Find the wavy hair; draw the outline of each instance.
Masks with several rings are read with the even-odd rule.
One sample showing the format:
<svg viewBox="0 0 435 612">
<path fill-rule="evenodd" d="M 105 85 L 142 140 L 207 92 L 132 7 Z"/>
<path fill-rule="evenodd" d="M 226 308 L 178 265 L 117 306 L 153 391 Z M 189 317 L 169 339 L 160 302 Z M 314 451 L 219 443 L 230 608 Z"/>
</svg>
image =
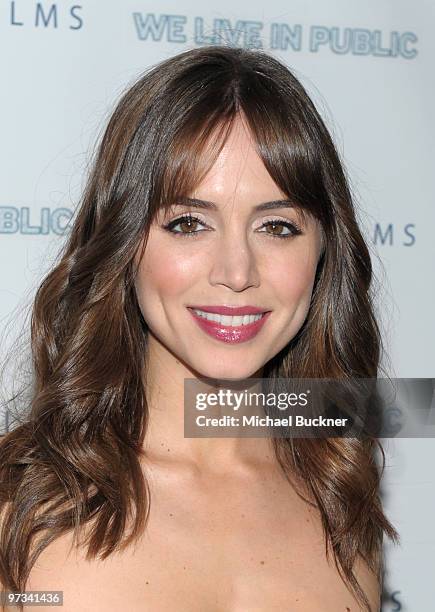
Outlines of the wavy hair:
<svg viewBox="0 0 435 612">
<path fill-rule="evenodd" d="M 377 377 L 382 345 L 371 294 L 373 272 L 369 250 L 357 223 L 355 206 L 343 166 L 327 128 L 301 83 L 284 64 L 261 50 L 216 46 L 187 50 L 148 69 L 122 95 L 99 142 L 78 209 L 59 258 L 37 289 L 31 313 L 31 349 L 34 380 L 26 418 L 4 436 L 0 444 L 0 583 L 12 591 L 23 591 L 34 563 L 46 546 L 68 530 L 76 535 L 86 524 L 89 528 L 86 544 L 89 558 L 106 556 L 131 544 L 145 530 L 150 508 L 150 491 L 140 463 L 149 414 L 142 377 L 146 366 L 147 330 L 134 290 L 135 256 L 158 210 L 192 191 L 211 166 L 225 142 L 235 118 L 243 114 L 255 139 L 258 153 L 275 183 L 305 213 L 321 221 L 326 245 L 318 265 L 310 308 L 303 326 L 287 346 L 265 365 L 263 377 L 338 378 Z M 352 570 L 358 554 L 380 578 L 383 534 L 397 541 L 398 535 L 383 513 L 380 497 L 381 470 L 375 458 L 377 440 L 348 438 L 306 439 L 274 438 L 275 455 L 285 474 L 294 474 L 304 483 L 320 512 L 326 544 L 345 583 L 369 611 L 371 606 Z"/>
</svg>

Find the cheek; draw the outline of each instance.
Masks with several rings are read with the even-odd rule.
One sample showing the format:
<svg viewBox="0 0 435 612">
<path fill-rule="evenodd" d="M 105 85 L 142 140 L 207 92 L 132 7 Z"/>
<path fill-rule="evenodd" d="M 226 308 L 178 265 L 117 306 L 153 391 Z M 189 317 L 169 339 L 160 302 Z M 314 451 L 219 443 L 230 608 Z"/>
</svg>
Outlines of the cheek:
<svg viewBox="0 0 435 612">
<path fill-rule="evenodd" d="M 317 264 L 317 259 L 314 251 L 303 249 L 298 250 L 294 249 L 287 258 L 282 256 L 269 260 L 268 265 L 267 278 L 274 292 L 282 306 L 297 306 L 301 302 L 301 307 L 308 306 L 311 296 Z"/>
<path fill-rule="evenodd" d="M 135 283 L 139 301 L 143 310 L 157 305 L 163 308 L 165 301 L 183 294 L 193 283 L 198 274 L 201 263 L 201 258 L 194 255 L 187 256 L 182 248 L 172 245 L 170 249 L 162 240 L 149 240 L 139 267 Z"/>
</svg>

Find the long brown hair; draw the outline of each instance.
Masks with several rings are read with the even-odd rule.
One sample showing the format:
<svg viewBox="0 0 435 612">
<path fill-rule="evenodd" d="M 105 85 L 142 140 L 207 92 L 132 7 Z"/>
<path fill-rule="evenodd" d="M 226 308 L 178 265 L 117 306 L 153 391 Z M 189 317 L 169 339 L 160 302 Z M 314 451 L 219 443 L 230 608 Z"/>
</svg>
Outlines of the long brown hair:
<svg viewBox="0 0 435 612">
<path fill-rule="evenodd" d="M 5 436 L 0 445 L 0 582 L 11 591 L 23 591 L 34 563 L 44 548 L 61 534 L 91 525 L 87 540 L 88 556 L 104 558 L 134 541 L 145 529 L 151 496 L 140 464 L 148 419 L 143 376 L 146 365 L 147 327 L 140 310 L 134 288 L 136 253 L 158 210 L 193 190 L 220 152 L 235 118 L 243 113 L 254 136 L 259 154 L 276 185 L 304 211 L 320 221 L 325 237 L 325 248 L 318 265 L 309 314 L 295 338 L 264 367 L 264 377 L 349 378 L 378 376 L 382 339 L 371 299 L 372 269 L 370 254 L 359 228 L 348 182 L 333 141 L 305 89 L 286 66 L 263 51 L 217 46 L 188 50 L 149 69 L 123 94 L 101 139 L 73 225 L 58 261 L 39 286 L 34 300 L 31 322 L 33 389 L 27 417 Z M 358 554 L 380 576 L 383 533 L 396 540 L 397 534 L 382 511 L 379 493 L 381 470 L 375 460 L 376 440 L 348 438 L 308 439 L 274 438 L 276 457 L 286 474 L 294 473 L 305 483 L 320 512 L 328 551 L 330 547 L 341 576 L 369 611 L 371 607 L 352 570 Z"/>
</svg>

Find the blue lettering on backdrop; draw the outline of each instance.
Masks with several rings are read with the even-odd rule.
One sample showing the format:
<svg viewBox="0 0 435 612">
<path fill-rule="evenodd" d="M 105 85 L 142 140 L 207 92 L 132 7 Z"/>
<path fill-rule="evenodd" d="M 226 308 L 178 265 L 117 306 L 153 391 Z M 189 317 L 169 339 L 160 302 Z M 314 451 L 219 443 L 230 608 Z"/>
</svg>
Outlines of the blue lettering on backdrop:
<svg viewBox="0 0 435 612">
<path fill-rule="evenodd" d="M 70 13 L 71 17 L 77 21 L 77 25 L 71 25 L 70 24 L 69 29 L 76 30 L 81 29 L 83 26 L 83 20 L 80 16 L 76 14 L 77 9 L 82 9 L 82 6 L 78 5 L 75 5 L 70 8 Z"/>
<path fill-rule="evenodd" d="M 387 243 L 391 246 L 395 245 L 394 244 L 394 227 L 393 223 L 389 223 L 384 231 L 379 223 L 375 223 L 373 243 L 376 245 L 379 244 L 383 245 Z M 410 230 L 415 227 L 415 223 L 407 223 L 403 228 L 403 232 L 409 239 L 407 242 L 403 241 L 402 246 L 412 246 L 416 243 L 416 238 L 414 234 Z"/>
<path fill-rule="evenodd" d="M 381 227 L 379 223 L 376 223 L 375 226 L 374 238 L 374 242 L 376 245 L 380 239 L 381 244 L 384 245 L 386 241 L 388 236 L 389 240 L 389 244 L 392 245 L 393 243 L 393 226 L 390 222 L 384 235 L 382 231 Z"/>
<path fill-rule="evenodd" d="M 396 607 L 392 608 L 392 612 L 398 612 L 402 610 L 402 605 L 400 601 L 400 600 L 397 599 L 397 596 L 402 592 L 400 591 L 394 591 L 391 595 L 392 602 L 396 605 L 394 606 Z"/>
<path fill-rule="evenodd" d="M 409 228 L 414 228 L 416 224 L 412 224 L 410 223 L 404 226 L 404 233 L 410 238 L 410 242 L 402 242 L 403 246 L 410 246 L 414 245 L 415 241 L 415 237 L 411 232 L 410 234 Z"/>
<path fill-rule="evenodd" d="M 11 9 L 10 14 L 11 18 L 10 21 L 11 25 L 19 26 L 23 26 L 24 24 L 23 22 L 19 21 L 16 20 L 15 9 L 15 1 L 11 2 Z"/>
<path fill-rule="evenodd" d="M 53 3 L 50 8 L 47 16 L 45 15 L 44 8 L 42 4 L 38 2 L 36 6 L 35 25 L 37 28 L 39 25 L 39 20 L 41 19 L 45 28 L 48 25 L 53 14 L 53 20 L 54 28 L 57 28 L 57 6 Z"/>
<path fill-rule="evenodd" d="M 263 24 L 257 21 L 237 20 L 235 26 L 232 26 L 229 19 L 214 19 L 210 34 L 205 33 L 209 30 L 209 26 L 205 26 L 203 17 L 195 17 L 194 24 L 194 37 L 195 43 L 199 45 L 222 44 L 229 43 L 230 45 L 254 48 L 263 48 L 260 34 Z"/>
<path fill-rule="evenodd" d="M 262 48 L 268 45 L 271 49 L 284 51 L 290 49 L 294 51 L 303 51 L 304 33 L 302 24 L 271 23 L 268 35 L 262 33 L 265 26 L 264 22 L 239 19 L 233 22 L 227 18 L 215 18 L 209 21 L 201 16 L 193 16 L 193 24 L 188 23 L 187 15 L 175 15 L 133 12 L 133 19 L 138 38 L 142 40 L 164 41 L 177 43 L 192 42 L 197 45 L 227 44 L 244 47 Z M 307 51 L 314 53 L 327 51 L 340 55 L 350 54 L 358 56 L 365 56 L 412 59 L 416 57 L 418 52 L 414 45 L 419 41 L 415 33 L 406 31 L 401 33 L 397 31 L 385 32 L 378 29 L 354 28 L 334 26 L 313 25 L 308 28 L 307 37 Z"/>
<path fill-rule="evenodd" d="M 33 4 L 29 2 L 23 2 L 18 6 L 18 2 L 15 0 L 10 2 L 10 26 L 24 26 L 31 23 L 32 26 L 39 29 L 57 29 L 62 21 L 62 14 L 66 9 L 64 3 L 57 3 L 45 4 L 41 2 L 37 2 Z M 73 20 L 72 25 L 68 25 L 70 30 L 80 30 L 83 26 L 83 18 L 77 13 L 84 8 L 80 5 L 72 5 L 68 7 L 69 17 Z M 29 14 L 30 10 L 32 13 L 32 20 L 30 23 Z"/>
<path fill-rule="evenodd" d="M 19 233 L 27 235 L 46 235 L 50 233 L 61 235 L 65 234 L 68 230 L 68 223 L 73 215 L 73 211 L 67 208 L 62 208 L 52 209 L 45 207 L 40 210 L 40 221 L 39 225 L 32 225 L 30 222 L 30 207 L 17 208 L 12 206 L 4 206 L 0 208 L 0 234 L 12 234 Z"/>
<path fill-rule="evenodd" d="M 271 28 L 270 45 L 271 49 L 287 50 L 289 47 L 295 51 L 301 51 L 302 47 L 302 25 L 298 24 L 294 25 L 292 29 L 288 24 L 282 24 L 272 23 Z"/>
<path fill-rule="evenodd" d="M 187 19 L 185 16 L 161 14 L 157 20 L 155 14 L 147 14 L 145 17 L 142 13 L 134 12 L 133 17 L 139 39 L 146 40 L 150 35 L 154 41 L 162 41 L 166 32 L 166 40 L 170 42 L 186 42 L 186 35 L 181 32 Z"/>
<path fill-rule="evenodd" d="M 323 47 L 327 47 L 331 51 L 338 54 L 370 55 L 377 57 L 396 57 L 400 56 L 406 59 L 413 59 L 417 54 L 416 48 L 409 48 L 409 43 L 416 43 L 418 40 L 417 36 L 411 32 L 400 33 L 396 31 L 390 32 L 390 38 L 387 47 L 381 31 L 356 28 L 346 28 L 342 29 L 337 27 L 328 28 L 323 26 L 311 26 L 310 33 L 309 50 L 312 52 L 317 52 Z"/>
</svg>

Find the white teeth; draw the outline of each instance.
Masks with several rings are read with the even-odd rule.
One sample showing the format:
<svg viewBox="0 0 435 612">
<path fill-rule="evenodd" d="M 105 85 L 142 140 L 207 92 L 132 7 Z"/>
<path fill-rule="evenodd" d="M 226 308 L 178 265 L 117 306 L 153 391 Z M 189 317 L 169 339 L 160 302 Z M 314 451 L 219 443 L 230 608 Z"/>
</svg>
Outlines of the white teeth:
<svg viewBox="0 0 435 612">
<path fill-rule="evenodd" d="M 212 321 L 219 323 L 224 326 L 236 326 L 247 325 L 252 323 L 262 318 L 263 314 L 235 316 L 221 315 L 214 313 L 210 313 L 206 312 L 196 309 L 193 310 L 197 315 L 206 319 Z"/>
</svg>

